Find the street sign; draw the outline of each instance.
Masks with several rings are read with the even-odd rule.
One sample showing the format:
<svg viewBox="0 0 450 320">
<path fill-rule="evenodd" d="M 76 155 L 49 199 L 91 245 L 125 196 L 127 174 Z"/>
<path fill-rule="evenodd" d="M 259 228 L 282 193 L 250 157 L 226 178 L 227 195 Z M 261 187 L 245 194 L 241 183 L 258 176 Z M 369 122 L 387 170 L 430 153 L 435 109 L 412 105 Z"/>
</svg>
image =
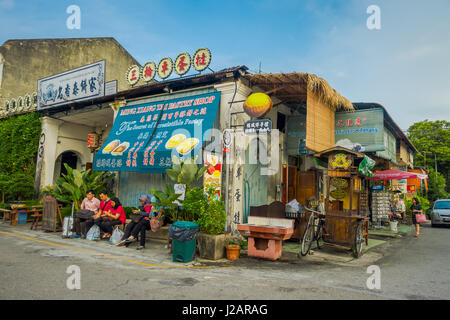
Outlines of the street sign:
<svg viewBox="0 0 450 320">
<path fill-rule="evenodd" d="M 244 132 L 246 135 L 250 135 L 265 134 L 270 133 L 272 130 L 272 123 L 271 119 L 254 119 L 256 120 L 251 120 L 247 121 L 244 125 Z"/>
</svg>

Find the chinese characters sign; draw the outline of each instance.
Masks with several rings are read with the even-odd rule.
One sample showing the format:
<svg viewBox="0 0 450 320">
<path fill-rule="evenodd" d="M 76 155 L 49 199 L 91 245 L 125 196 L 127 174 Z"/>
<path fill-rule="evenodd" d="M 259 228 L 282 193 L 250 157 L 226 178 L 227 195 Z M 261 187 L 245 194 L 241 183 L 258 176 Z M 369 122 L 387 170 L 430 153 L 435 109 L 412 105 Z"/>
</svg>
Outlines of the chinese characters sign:
<svg viewBox="0 0 450 320">
<path fill-rule="evenodd" d="M 105 59 L 98 62 L 78 68 L 59 74 L 53 76 L 38 80 L 38 110 L 42 110 L 61 105 L 67 104 L 72 102 L 86 100 L 104 96 L 105 76 Z"/>
<path fill-rule="evenodd" d="M 187 52 L 181 53 L 176 57 L 174 61 L 171 58 L 167 57 L 162 58 L 157 66 L 154 62 L 147 62 L 142 69 L 137 65 L 131 65 L 126 74 L 126 79 L 129 85 L 132 86 L 136 85 L 141 78 L 144 82 L 149 82 L 154 79 L 156 75 L 163 80 L 167 79 L 173 72 L 180 76 L 187 74 L 191 67 L 200 72 L 206 70 L 210 65 L 212 56 L 210 50 L 206 48 L 199 48 L 194 54 L 192 58 Z"/>
<path fill-rule="evenodd" d="M 340 146 L 358 152 L 370 152 L 385 150 L 383 129 L 384 127 L 383 121 L 384 117 L 382 109 L 372 109 L 370 110 L 358 110 L 350 112 L 336 112 L 335 117 L 335 142 L 336 146 Z"/>
<path fill-rule="evenodd" d="M 203 137 L 206 131 L 212 128 L 220 101 L 220 92 L 214 92 L 200 95 L 162 101 L 141 104 L 124 107 L 120 109 L 107 140 L 95 155 L 94 162 L 94 170 L 154 172 L 163 172 L 172 166 L 172 156 L 184 157 L 193 156 L 197 150 L 203 146 Z"/>
<path fill-rule="evenodd" d="M 244 132 L 246 135 L 259 134 L 266 134 L 271 132 L 272 130 L 272 121 L 269 119 L 258 119 L 254 120 L 250 120 L 244 123 Z"/>
</svg>

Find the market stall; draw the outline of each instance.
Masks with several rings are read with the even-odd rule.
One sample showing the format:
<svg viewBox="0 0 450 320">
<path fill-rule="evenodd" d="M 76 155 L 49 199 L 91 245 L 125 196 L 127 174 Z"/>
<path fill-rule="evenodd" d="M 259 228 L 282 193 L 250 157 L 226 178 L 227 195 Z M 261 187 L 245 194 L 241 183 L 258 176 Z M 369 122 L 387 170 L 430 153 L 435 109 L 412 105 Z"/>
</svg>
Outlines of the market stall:
<svg viewBox="0 0 450 320">
<path fill-rule="evenodd" d="M 364 181 L 364 176 L 371 172 L 369 171 L 371 160 L 363 154 L 340 147 L 335 147 L 315 154 L 316 157 L 328 157 L 328 171 L 324 204 L 325 210 L 325 214 L 321 214 L 317 211 L 313 211 L 309 218 L 308 225 L 302 239 L 302 255 L 307 255 L 312 243 L 316 240 L 319 248 L 321 239 L 325 244 L 341 246 L 352 250 L 354 256 L 358 258 L 361 254 L 364 242 L 368 245 L 368 226 L 369 220 L 367 206 L 367 186 Z"/>
<path fill-rule="evenodd" d="M 399 195 L 402 193 L 399 187 L 390 190 L 384 185 L 373 185 L 371 189 L 372 191 L 372 222 L 376 228 L 381 228 L 382 222 L 389 222 L 391 230 L 396 231 L 396 227 L 398 220 L 404 220 L 404 214 L 406 210 L 404 201 L 405 199 Z M 408 179 L 427 179 L 428 175 L 397 170 L 385 170 L 383 171 L 374 172 L 373 177 L 367 177 L 366 180 L 377 181 L 400 181 Z"/>
</svg>

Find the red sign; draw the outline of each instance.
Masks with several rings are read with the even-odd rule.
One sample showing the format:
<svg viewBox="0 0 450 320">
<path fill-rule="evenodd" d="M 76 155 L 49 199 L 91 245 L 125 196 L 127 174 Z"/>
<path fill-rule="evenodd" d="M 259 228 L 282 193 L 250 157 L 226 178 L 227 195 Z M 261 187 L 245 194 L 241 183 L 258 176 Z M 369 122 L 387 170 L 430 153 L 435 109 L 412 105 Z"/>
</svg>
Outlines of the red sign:
<svg viewBox="0 0 450 320">
<path fill-rule="evenodd" d="M 87 146 L 90 148 L 97 148 L 98 146 L 98 134 L 94 133 L 89 133 L 91 134 L 88 134 L 87 142 Z"/>
</svg>

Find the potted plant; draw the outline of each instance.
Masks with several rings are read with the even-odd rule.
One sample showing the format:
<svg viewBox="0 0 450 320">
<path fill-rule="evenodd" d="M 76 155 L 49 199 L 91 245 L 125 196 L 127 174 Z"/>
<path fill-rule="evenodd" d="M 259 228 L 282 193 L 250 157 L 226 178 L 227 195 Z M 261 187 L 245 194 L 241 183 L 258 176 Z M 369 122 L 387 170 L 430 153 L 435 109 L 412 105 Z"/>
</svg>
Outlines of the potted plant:
<svg viewBox="0 0 450 320">
<path fill-rule="evenodd" d="M 226 222 L 226 216 L 224 201 L 215 199 L 215 189 L 210 186 L 206 186 L 206 192 L 203 196 L 203 200 L 197 202 L 198 206 L 203 208 L 198 210 L 198 216 L 197 223 L 199 224 L 200 230 L 199 234 L 197 235 L 199 252 L 201 258 L 213 260 L 217 260 L 224 257 L 225 249 L 226 236 L 223 232 Z"/>
<path fill-rule="evenodd" d="M 228 260 L 233 260 L 231 261 L 237 260 L 239 259 L 240 247 L 239 245 L 234 242 L 231 241 L 226 247 L 227 257 Z"/>
</svg>

